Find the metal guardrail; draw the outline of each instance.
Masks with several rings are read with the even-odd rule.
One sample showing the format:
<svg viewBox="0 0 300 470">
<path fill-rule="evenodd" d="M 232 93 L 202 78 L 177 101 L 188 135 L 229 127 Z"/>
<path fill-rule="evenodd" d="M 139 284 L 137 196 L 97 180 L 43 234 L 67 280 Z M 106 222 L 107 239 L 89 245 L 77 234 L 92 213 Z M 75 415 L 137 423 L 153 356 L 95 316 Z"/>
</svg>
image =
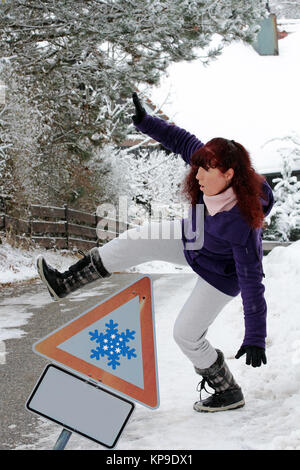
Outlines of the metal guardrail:
<svg viewBox="0 0 300 470">
<path fill-rule="evenodd" d="M 284 246 L 284 247 L 288 246 L 292 244 L 292 242 L 271 241 L 268 240 L 262 240 L 262 245 L 263 251 L 270 251 L 274 248 L 278 246 Z"/>
</svg>

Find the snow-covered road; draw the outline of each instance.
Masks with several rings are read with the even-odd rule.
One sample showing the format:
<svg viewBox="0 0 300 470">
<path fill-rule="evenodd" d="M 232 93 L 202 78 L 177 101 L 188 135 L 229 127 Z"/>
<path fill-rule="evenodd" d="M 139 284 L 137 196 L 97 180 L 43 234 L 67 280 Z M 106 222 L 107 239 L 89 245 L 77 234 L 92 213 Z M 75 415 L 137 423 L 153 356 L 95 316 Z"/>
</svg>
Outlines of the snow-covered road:
<svg viewBox="0 0 300 470">
<path fill-rule="evenodd" d="M 213 414 L 197 414 L 192 408 L 193 402 L 199 398 L 196 388 L 200 378 L 194 374 L 192 366 L 174 342 L 172 332 L 175 318 L 196 282 L 196 275 L 188 272 L 164 274 L 154 279 L 154 304 L 155 308 L 160 398 L 160 408 L 152 410 L 138 404 L 117 445 L 116 450 L 179 449 L 191 450 L 196 449 L 300 449 L 300 310 L 300 293 L 298 288 L 300 277 L 300 240 L 285 248 L 275 248 L 264 260 L 266 296 L 268 311 L 267 365 L 256 369 L 245 365 L 245 356 L 237 361 L 234 356 L 242 341 L 244 330 L 241 297 L 237 297 L 225 307 L 209 331 L 208 338 L 214 346 L 222 349 L 233 373 L 243 390 L 247 405 L 242 409 Z M 31 432 L 34 444 L 19 442 L 16 448 L 51 449 L 62 428 L 39 417 L 39 426 Z M 12 325 L 17 326 L 17 308 L 13 309 L 13 298 L 9 309 L 0 303 L 0 326 L 2 333 Z M 68 449 L 103 449 L 102 447 L 73 433 L 68 445 Z M 31 299 L 34 305 L 49 303 L 41 286 Z M 15 306 L 25 303 L 20 295 L 15 300 Z M 68 310 L 67 302 L 61 310 Z M 2 315 L 10 310 L 10 317 Z"/>
</svg>

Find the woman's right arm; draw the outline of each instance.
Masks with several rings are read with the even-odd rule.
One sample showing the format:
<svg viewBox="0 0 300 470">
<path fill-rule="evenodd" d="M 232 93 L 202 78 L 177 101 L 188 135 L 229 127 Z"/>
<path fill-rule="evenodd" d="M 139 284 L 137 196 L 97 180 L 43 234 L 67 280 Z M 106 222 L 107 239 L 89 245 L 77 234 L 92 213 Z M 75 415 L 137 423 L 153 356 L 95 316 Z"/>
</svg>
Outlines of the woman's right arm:
<svg viewBox="0 0 300 470">
<path fill-rule="evenodd" d="M 134 98 L 134 103 L 136 107 L 137 116 L 133 117 L 134 125 L 138 130 L 159 142 L 166 148 L 176 154 L 180 154 L 186 163 L 190 164 L 190 159 L 192 155 L 196 150 L 204 145 L 202 142 L 193 135 L 183 129 L 169 123 L 159 118 L 148 115 L 142 107 L 136 95 Z M 135 119 L 137 117 L 140 119 Z"/>
</svg>

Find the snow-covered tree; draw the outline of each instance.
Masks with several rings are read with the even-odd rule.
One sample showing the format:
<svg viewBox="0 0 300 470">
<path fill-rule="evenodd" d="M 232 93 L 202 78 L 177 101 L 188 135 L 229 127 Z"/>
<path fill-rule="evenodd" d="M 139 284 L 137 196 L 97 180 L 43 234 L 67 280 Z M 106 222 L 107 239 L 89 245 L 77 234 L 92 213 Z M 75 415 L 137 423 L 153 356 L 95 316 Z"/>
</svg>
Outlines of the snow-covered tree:
<svg viewBox="0 0 300 470">
<path fill-rule="evenodd" d="M 2 53 L 11 57 L 15 68 L 15 73 L 24 77 L 24 86 L 43 114 L 47 113 L 51 123 L 51 133 L 45 136 L 44 151 L 55 142 L 68 145 L 76 153 L 89 152 L 89 140 L 96 134 L 105 139 L 108 121 L 111 128 L 110 120 L 103 110 L 109 102 L 118 103 L 121 99 L 124 104 L 122 117 L 118 112 L 118 124 L 111 136 L 119 144 L 127 130 L 124 116 L 128 110 L 126 102 L 134 87 L 140 83 L 157 84 L 161 75 L 172 61 L 192 60 L 199 56 L 205 61 L 220 54 L 222 46 L 207 50 L 207 57 L 203 57 L 203 48 L 207 48 L 214 34 L 218 33 L 225 43 L 238 39 L 249 42 L 253 40 L 258 29 L 257 23 L 266 12 L 264 2 L 260 0 L 228 0 L 223 2 L 191 0 L 105 0 L 59 0 L 42 2 L 38 0 L 27 1 L 18 0 L 1 5 L 0 30 Z"/>
<path fill-rule="evenodd" d="M 276 14 L 277 18 L 300 18 L 300 4 L 299 0 L 269 0 L 269 4 L 270 10 L 271 12 Z"/>
<path fill-rule="evenodd" d="M 102 149 L 89 167 L 94 175 L 106 169 L 105 185 L 102 189 L 103 193 L 102 202 L 114 205 L 117 214 L 121 198 L 126 198 L 126 204 L 128 208 L 128 220 L 139 223 L 146 219 L 174 218 L 183 216 L 188 202 L 182 199 L 180 187 L 187 170 L 187 165 L 180 157 L 171 153 L 169 154 L 159 148 L 151 150 L 140 147 L 137 152 L 128 151 L 109 144 Z M 117 185 L 119 192 L 114 191 Z"/>
<path fill-rule="evenodd" d="M 223 45 L 237 39 L 250 43 L 254 40 L 260 20 L 267 14 L 264 0 L 226 0 L 219 2 L 212 0 L 59 0 L 44 1 L 36 0 L 16 0 L 0 4 L 0 26 L 1 56 L 10 60 L 13 72 L 29 108 L 39 115 L 43 130 L 38 138 L 36 151 L 32 155 L 31 165 L 36 169 L 41 187 L 49 189 L 48 198 L 49 203 L 58 203 L 66 193 L 65 202 L 77 202 L 85 196 L 88 200 L 91 177 L 87 164 L 99 147 L 110 142 L 118 146 L 133 128 L 130 119 L 132 111 L 131 92 L 141 84 L 156 85 L 171 62 L 198 59 L 206 63 L 221 54 Z M 210 43 L 216 32 L 222 40 L 217 48 L 211 48 Z"/>
<path fill-rule="evenodd" d="M 271 212 L 265 221 L 270 225 L 266 231 L 266 238 L 287 241 L 293 241 L 300 238 L 300 181 L 298 181 L 296 176 L 291 176 L 295 167 L 294 163 L 296 159 L 300 157 L 300 137 L 295 134 L 286 138 L 286 146 L 282 146 L 278 147 L 278 151 L 282 159 L 282 164 L 281 177 L 273 179 L 273 182 L 276 183 L 273 190 L 275 203 Z"/>
<path fill-rule="evenodd" d="M 66 189 L 67 180 L 66 178 L 71 169 L 66 162 L 59 161 L 59 154 L 57 153 L 57 159 L 48 159 L 41 153 L 40 142 L 49 129 L 49 125 L 45 116 L 41 115 L 37 107 L 34 107 L 24 92 L 21 81 L 14 74 L 13 68 L 8 61 L 2 61 L 0 77 L 3 82 L 9 84 L 6 88 L 5 102 L 0 109 L 0 192 L 9 198 L 12 206 L 23 213 L 27 210 L 29 203 L 46 203 L 54 193 L 58 194 Z M 61 178 L 56 178 L 61 172 L 66 176 L 63 185 Z M 63 202 L 67 196 L 65 191 L 61 201 Z"/>
</svg>

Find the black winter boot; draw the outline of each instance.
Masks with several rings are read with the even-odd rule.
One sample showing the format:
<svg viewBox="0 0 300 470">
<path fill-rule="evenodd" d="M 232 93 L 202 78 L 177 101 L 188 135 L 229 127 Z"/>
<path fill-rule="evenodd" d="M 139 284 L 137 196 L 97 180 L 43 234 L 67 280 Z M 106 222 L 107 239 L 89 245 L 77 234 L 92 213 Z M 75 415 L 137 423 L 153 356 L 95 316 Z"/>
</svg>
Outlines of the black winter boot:
<svg viewBox="0 0 300 470">
<path fill-rule="evenodd" d="M 241 389 L 235 381 L 225 361 L 222 351 L 216 349 L 218 357 L 215 363 L 207 369 L 200 369 L 195 366 L 195 371 L 203 377 L 202 381 L 200 383 L 200 401 L 196 402 L 193 407 L 197 412 L 211 412 L 222 411 L 239 408 L 245 405 L 243 394 Z M 214 388 L 215 393 L 209 397 L 201 401 L 201 392 L 203 388 L 207 391 L 205 387 L 206 382 L 213 390 Z"/>
<path fill-rule="evenodd" d="M 41 254 L 37 259 L 37 270 L 42 280 L 47 287 L 51 296 L 55 300 L 59 300 L 65 297 L 72 292 L 89 283 L 95 281 L 100 278 L 110 277 L 111 275 L 105 268 L 103 264 L 97 247 L 90 250 L 85 256 L 73 265 L 66 271 L 62 273 L 48 265 Z"/>
</svg>

